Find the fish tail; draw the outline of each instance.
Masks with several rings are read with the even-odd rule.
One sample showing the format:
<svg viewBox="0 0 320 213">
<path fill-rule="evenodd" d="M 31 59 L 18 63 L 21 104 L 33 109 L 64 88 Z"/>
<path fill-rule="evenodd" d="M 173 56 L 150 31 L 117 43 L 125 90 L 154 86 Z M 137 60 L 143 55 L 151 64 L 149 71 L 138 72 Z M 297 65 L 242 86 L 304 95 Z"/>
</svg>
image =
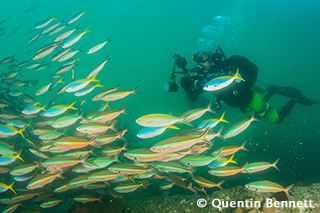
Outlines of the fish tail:
<svg viewBox="0 0 320 213">
<path fill-rule="evenodd" d="M 17 194 L 12 187 L 15 182 L 13 182 L 8 186 L 8 190 L 9 189 L 15 193 L 17 196 Z"/>
<path fill-rule="evenodd" d="M 132 93 L 136 94 L 140 94 L 139 93 L 135 91 L 140 85 L 136 86 L 132 91 Z"/>
<path fill-rule="evenodd" d="M 86 162 L 86 161 L 89 156 L 88 154 L 87 156 L 85 156 L 82 160 L 81 158 L 81 163 L 89 167 L 93 167 L 92 166 L 90 163 Z"/>
<path fill-rule="evenodd" d="M 22 148 L 16 156 L 16 158 L 20 159 L 22 162 L 26 162 L 20 157 L 20 155 L 22 151 Z"/>
<path fill-rule="evenodd" d="M 237 68 L 237 71 L 234 77 L 241 80 L 245 82 L 245 80 L 239 76 L 239 68 Z"/>
<path fill-rule="evenodd" d="M 57 82 L 57 84 L 59 83 L 66 84 L 61 80 L 65 77 L 63 75 Z"/>
<path fill-rule="evenodd" d="M 95 85 L 93 86 L 98 87 L 105 87 L 99 83 L 101 82 L 99 82 Z"/>
<path fill-rule="evenodd" d="M 94 139 L 91 144 L 93 146 L 98 148 L 102 148 L 101 147 L 99 144 L 95 143 L 95 139 Z"/>
<path fill-rule="evenodd" d="M 90 32 L 92 30 L 88 30 L 89 26 L 83 31 L 82 35 L 83 34 Z"/>
<path fill-rule="evenodd" d="M 111 59 L 108 54 L 107 56 L 104 62 L 105 62 L 105 63 Z"/>
<path fill-rule="evenodd" d="M 248 164 L 248 162 L 246 162 L 243 166 L 242 168 L 241 166 L 242 171 L 249 173 L 246 169 L 246 167 Z"/>
<path fill-rule="evenodd" d="M 96 200 L 103 204 L 102 200 L 100 200 L 104 197 L 102 196 Z"/>
<path fill-rule="evenodd" d="M 213 110 L 211 108 L 213 101 L 210 101 L 210 102 L 207 107 L 206 110 L 207 111 L 211 112 L 212 113 L 216 114 L 217 113 Z"/>
<path fill-rule="evenodd" d="M 250 120 L 253 121 L 260 121 L 260 120 L 254 117 L 254 115 L 255 111 L 253 109 L 252 114 Z"/>
<path fill-rule="evenodd" d="M 211 145 L 213 145 L 213 143 L 206 138 L 205 137 L 208 132 L 210 129 L 209 128 L 207 129 L 201 134 L 200 138 L 204 141 L 210 144 Z"/>
<path fill-rule="evenodd" d="M 74 102 L 67 107 L 68 109 L 72 109 L 76 110 L 78 109 L 72 106 L 76 103 L 76 101 Z"/>
<path fill-rule="evenodd" d="M 226 181 L 224 180 L 223 180 L 217 183 L 217 187 L 221 189 L 222 190 L 224 189 L 220 186 Z"/>
<path fill-rule="evenodd" d="M 8 146 L 12 149 L 14 149 L 14 147 L 16 143 L 15 141 L 13 144 L 14 145 Z"/>
<path fill-rule="evenodd" d="M 107 42 L 112 41 L 111 39 L 112 35 L 108 37 L 110 38 L 107 39 Z"/>
<path fill-rule="evenodd" d="M 128 104 L 127 102 L 122 109 L 121 112 L 123 112 L 125 114 L 131 115 L 129 113 L 125 111 L 126 108 Z"/>
<path fill-rule="evenodd" d="M 98 73 L 97 73 L 90 79 L 89 80 L 90 82 L 97 81 L 98 83 L 102 80 L 99 80 L 95 79 Z"/>
<path fill-rule="evenodd" d="M 63 172 L 62 169 L 60 172 L 59 170 L 58 176 L 59 178 L 64 180 L 66 179 L 62 176 Z"/>
<path fill-rule="evenodd" d="M 56 15 L 51 19 L 54 20 L 59 21 L 59 20 L 55 18 L 59 15 L 58 14 Z"/>
<path fill-rule="evenodd" d="M 289 190 L 295 185 L 293 183 L 291 186 L 290 184 L 287 188 L 286 187 L 284 191 L 288 199 L 290 200 Z"/>
<path fill-rule="evenodd" d="M 278 163 L 279 159 L 279 157 L 273 164 L 272 166 L 279 171 L 280 171 L 278 167 L 275 165 Z"/>
<path fill-rule="evenodd" d="M 247 151 L 249 151 L 244 147 L 247 141 L 246 141 L 240 146 L 241 148 L 240 149 Z"/>
<path fill-rule="evenodd" d="M 220 118 L 219 117 L 218 121 L 221 122 L 230 123 L 224 119 L 225 111 Z"/>
<path fill-rule="evenodd" d="M 225 141 L 226 141 L 226 140 L 221 133 L 223 129 L 223 126 L 221 126 L 221 127 L 216 134 L 217 134 L 218 137 Z"/>
<path fill-rule="evenodd" d="M 46 103 L 44 106 L 39 109 L 41 110 L 45 110 L 43 111 L 47 110 L 44 108 L 48 105 Z"/>
<path fill-rule="evenodd" d="M 237 162 L 233 160 L 233 158 L 235 154 L 235 152 L 230 158 L 228 161 L 230 163 L 239 164 Z"/>
<path fill-rule="evenodd" d="M 185 117 L 181 117 L 182 121 L 181 119 L 181 122 L 186 124 L 192 127 L 194 126 L 189 122 L 185 120 L 186 118 Z"/>
<path fill-rule="evenodd" d="M 32 129 L 31 125 L 30 125 L 32 121 L 31 121 L 27 124 L 25 125 L 29 127 Z"/>
<path fill-rule="evenodd" d="M 25 140 L 25 137 L 22 132 L 27 128 L 27 124 L 26 126 L 19 130 L 17 130 L 18 135 L 19 133 Z"/>
<path fill-rule="evenodd" d="M 191 181 L 187 187 L 188 189 L 195 193 L 197 193 L 197 191 L 196 190 L 192 188 L 192 183 Z"/>
</svg>

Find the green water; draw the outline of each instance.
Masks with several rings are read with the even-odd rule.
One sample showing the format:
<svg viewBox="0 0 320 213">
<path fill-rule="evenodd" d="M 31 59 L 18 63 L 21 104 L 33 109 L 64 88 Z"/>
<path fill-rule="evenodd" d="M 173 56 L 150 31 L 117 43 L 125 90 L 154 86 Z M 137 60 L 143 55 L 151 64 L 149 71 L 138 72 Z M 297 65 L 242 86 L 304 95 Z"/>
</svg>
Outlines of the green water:
<svg viewBox="0 0 320 213">
<path fill-rule="evenodd" d="M 89 26 L 90 33 L 84 35 L 74 48 L 83 48 L 81 61 L 75 69 L 76 79 L 84 78 L 91 69 L 110 55 L 111 59 L 97 77 L 106 88 L 112 88 L 120 83 L 120 89 L 132 89 L 139 85 L 138 94 L 131 95 L 124 99 L 109 104 L 114 109 L 120 109 L 128 102 L 127 110 L 131 115 L 120 115 L 121 126 L 129 125 L 131 135 L 129 147 L 149 147 L 159 141 L 172 135 L 176 130 L 169 130 L 157 138 L 142 140 L 134 137 L 141 127 L 134 122 L 141 115 L 153 113 L 168 113 L 172 109 L 174 116 L 194 108 L 205 107 L 210 101 L 204 96 L 194 103 L 188 101 L 184 91 L 180 88 L 177 93 L 164 93 L 162 84 L 169 80 L 173 62 L 173 54 L 178 53 L 186 58 L 188 62 L 187 69 L 196 66 L 191 57 L 192 53 L 200 47 L 198 39 L 208 39 L 202 30 L 208 25 L 214 25 L 214 17 L 224 15 L 233 20 L 230 29 L 234 30 L 234 43 L 220 38 L 222 47 L 227 57 L 234 55 L 245 56 L 259 67 L 259 75 L 271 84 L 299 88 L 308 97 L 320 100 L 319 92 L 320 66 L 319 62 L 320 32 L 319 24 L 320 16 L 318 10 L 320 3 L 316 1 L 239 1 L 212 1 L 208 0 L 190 1 L 96 1 L 88 3 L 87 1 L 17 1 L 12 2 L 0 2 L 0 20 L 9 18 L 8 22 L 0 26 L 6 28 L 6 34 L 0 38 L 0 59 L 14 55 L 20 62 L 30 58 L 24 55 L 29 50 L 36 50 L 45 45 L 51 43 L 57 34 L 50 37 L 45 36 L 33 44 L 25 44 L 35 33 L 24 35 L 33 25 L 46 18 L 58 14 L 57 18 L 61 20 L 88 9 L 88 13 L 71 25 L 70 29 L 81 23 L 81 31 Z M 273 169 L 252 175 L 241 174 L 227 179 L 225 187 L 242 185 L 250 181 L 269 179 L 285 186 L 300 182 L 307 184 L 320 181 L 319 156 L 319 125 L 319 105 L 307 106 L 297 104 L 287 119 L 280 125 L 275 126 L 264 120 L 253 124 L 241 135 L 228 140 L 228 145 L 241 145 L 246 139 L 249 152 L 241 151 L 235 156 L 240 166 L 246 162 L 263 161 L 273 162 L 280 157 L 278 165 L 280 172 Z M 40 75 L 40 83 L 35 87 L 26 88 L 24 93 L 33 95 L 40 86 L 51 81 L 48 77 L 59 68 L 59 62 L 53 62 L 50 67 L 38 72 L 24 69 L 18 78 L 22 80 L 32 80 Z M 221 110 L 217 112 L 217 119 L 226 110 L 225 119 L 231 122 L 225 128 L 246 118 L 240 111 L 223 105 Z M 102 50 L 87 56 L 86 51 L 98 43 L 105 41 L 111 34 L 113 41 L 108 43 Z M 83 100 L 70 94 L 62 94 L 56 99 L 59 103 Z M 270 102 L 277 110 L 288 99 L 276 96 Z M 90 101 L 92 94 L 87 99 L 86 112 L 93 112 L 100 103 Z M 43 105 L 54 97 L 57 89 L 40 97 Z M 41 3 L 41 7 L 24 14 L 25 9 Z M 12 38 L 8 38 L 9 33 L 21 24 L 22 26 Z M 218 148 L 226 144 L 218 140 L 213 148 Z M 68 83 L 71 79 L 70 71 L 63 80 Z M 7 71 L 7 65 L 0 65 L 0 72 Z M 52 56 L 48 56 L 41 61 L 49 62 Z M 198 172 L 209 178 L 205 170 Z M 207 113 L 203 118 L 210 118 Z M 182 129 L 188 128 L 180 124 Z M 100 89 L 95 89 L 94 93 Z"/>
</svg>

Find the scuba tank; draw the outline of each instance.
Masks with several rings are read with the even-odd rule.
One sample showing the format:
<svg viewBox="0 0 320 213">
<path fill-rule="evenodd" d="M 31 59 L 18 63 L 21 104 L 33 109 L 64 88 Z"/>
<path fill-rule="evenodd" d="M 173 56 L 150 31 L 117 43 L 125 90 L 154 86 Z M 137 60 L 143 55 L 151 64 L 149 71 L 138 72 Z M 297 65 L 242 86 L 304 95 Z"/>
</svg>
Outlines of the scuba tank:
<svg viewBox="0 0 320 213">
<path fill-rule="evenodd" d="M 266 91 L 270 86 L 268 82 L 259 76 L 257 76 L 257 78 L 253 86 L 252 85 L 252 89 L 256 91 L 257 92 L 262 94 L 262 93 L 266 92 Z"/>
</svg>

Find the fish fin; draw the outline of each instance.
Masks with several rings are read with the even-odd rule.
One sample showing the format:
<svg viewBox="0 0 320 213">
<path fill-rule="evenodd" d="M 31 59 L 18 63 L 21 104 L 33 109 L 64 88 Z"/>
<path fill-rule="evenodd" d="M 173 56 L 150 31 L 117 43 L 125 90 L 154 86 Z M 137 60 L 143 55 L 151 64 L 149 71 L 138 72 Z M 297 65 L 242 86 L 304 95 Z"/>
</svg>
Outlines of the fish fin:
<svg viewBox="0 0 320 213">
<path fill-rule="evenodd" d="M 76 108 L 72 106 L 78 101 L 76 101 L 74 102 L 68 106 L 66 107 L 69 109 L 79 110 Z"/>
<path fill-rule="evenodd" d="M 196 190 L 192 188 L 192 183 L 191 181 L 187 187 L 188 189 L 195 193 L 197 193 L 197 191 Z"/>
<path fill-rule="evenodd" d="M 241 80 L 245 82 L 245 80 L 239 76 L 239 68 L 237 68 L 237 71 L 234 77 Z"/>
<path fill-rule="evenodd" d="M 205 196 L 209 196 L 205 190 L 204 187 L 201 186 L 201 190 L 202 188 L 201 192 L 202 191 L 207 195 Z"/>
<path fill-rule="evenodd" d="M 189 122 L 185 120 L 187 118 L 182 117 L 182 118 L 181 122 L 190 126 L 193 127 L 193 125 Z"/>
<path fill-rule="evenodd" d="M 96 200 L 100 201 L 99 202 L 103 204 L 102 200 L 100 200 L 104 197 L 102 196 Z"/>
<path fill-rule="evenodd" d="M 125 110 L 128 104 L 127 102 L 121 110 L 124 114 L 130 115 L 131 114 L 125 111 Z"/>
<path fill-rule="evenodd" d="M 137 183 L 132 179 L 132 176 L 128 176 L 128 177 L 133 183 Z"/>
<path fill-rule="evenodd" d="M 20 155 L 22 151 L 22 148 L 16 156 L 16 158 L 20 159 L 21 161 L 25 162 L 20 156 Z"/>
<path fill-rule="evenodd" d="M 210 144 L 211 145 L 213 145 L 213 143 L 206 138 L 205 137 L 209 130 L 210 130 L 208 127 L 200 136 L 201 139 L 206 142 Z"/>
<path fill-rule="evenodd" d="M 279 157 L 273 164 L 272 166 L 279 171 L 280 171 L 278 167 L 275 165 L 278 163 L 279 159 Z"/>
<path fill-rule="evenodd" d="M 215 114 L 217 113 L 213 110 L 211 108 L 213 101 L 211 100 L 206 109 L 208 111 L 214 114 Z"/>
<path fill-rule="evenodd" d="M 224 119 L 225 112 L 224 111 L 222 115 L 218 120 L 218 121 L 223 122 L 230 123 Z"/>
<path fill-rule="evenodd" d="M 55 18 L 59 15 L 57 14 L 51 19 L 54 20 L 59 21 L 59 20 Z"/>
<path fill-rule="evenodd" d="M 171 126 L 165 126 L 165 128 L 176 129 L 178 130 L 181 129 L 173 125 L 169 125 Z"/>
<path fill-rule="evenodd" d="M 240 146 L 241 148 L 240 149 L 247 151 L 249 151 L 244 147 L 247 141 L 247 140 Z"/>
<path fill-rule="evenodd" d="M 84 34 L 90 32 L 92 31 L 87 29 L 90 27 L 89 26 L 80 34 Z"/>
<path fill-rule="evenodd" d="M 222 140 L 226 141 L 226 140 L 221 133 L 223 129 L 224 126 L 221 126 L 221 127 L 216 134 L 218 135 L 216 136 L 222 139 Z"/>
<path fill-rule="evenodd" d="M 247 164 L 248 166 L 248 162 L 246 162 L 243 166 L 242 168 L 241 166 L 242 171 L 248 173 L 249 173 L 246 169 Z"/>
<path fill-rule="evenodd" d="M 139 85 L 137 86 L 132 90 L 131 91 L 135 94 L 141 94 L 135 91 L 140 85 Z"/>
<path fill-rule="evenodd" d="M 259 119 L 254 117 L 255 111 L 253 109 L 251 117 L 249 120 L 254 121 L 261 121 Z"/>
<path fill-rule="evenodd" d="M 223 180 L 217 183 L 217 187 L 221 189 L 222 190 L 224 189 L 220 186 L 226 181 L 224 180 Z"/>
<path fill-rule="evenodd" d="M 239 164 L 237 162 L 233 160 L 233 158 L 235 154 L 235 152 L 230 158 L 228 161 L 228 163 L 232 163 Z"/>
<path fill-rule="evenodd" d="M 15 182 L 14 181 L 8 186 L 8 190 L 9 189 L 15 193 L 17 196 L 17 194 L 12 187 Z"/>
<path fill-rule="evenodd" d="M 291 186 L 290 184 L 287 188 L 286 187 L 284 191 L 288 199 L 290 200 L 289 190 L 295 185 L 293 183 Z"/>
</svg>

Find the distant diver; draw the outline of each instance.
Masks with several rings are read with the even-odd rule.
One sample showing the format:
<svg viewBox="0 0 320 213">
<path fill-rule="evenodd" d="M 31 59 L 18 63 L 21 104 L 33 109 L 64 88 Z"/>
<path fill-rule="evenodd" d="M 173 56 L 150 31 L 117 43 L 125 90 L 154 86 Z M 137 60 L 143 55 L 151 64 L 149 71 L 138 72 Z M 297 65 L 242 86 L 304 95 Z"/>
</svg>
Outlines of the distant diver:
<svg viewBox="0 0 320 213">
<path fill-rule="evenodd" d="M 180 73 L 184 74 L 180 81 L 180 85 L 185 91 L 188 97 L 192 101 L 196 101 L 199 95 L 206 91 L 212 92 L 215 96 L 215 105 L 218 110 L 221 106 L 221 101 L 232 107 L 238 108 L 250 118 L 253 110 L 256 118 L 264 118 L 274 124 L 281 124 L 289 114 L 294 106 L 297 102 L 304 105 L 312 105 L 320 102 L 310 99 L 303 95 L 299 89 L 270 85 L 264 80 L 258 76 L 258 67 L 246 58 L 241 56 L 234 55 L 227 59 L 219 45 L 213 54 L 207 50 L 197 51 L 192 57 L 194 61 L 198 64 L 197 67 L 189 70 L 186 69 L 187 62 L 185 58 L 175 53 L 175 64 L 171 76 L 171 81 L 165 84 L 165 90 L 169 92 L 177 92 L 178 86 L 175 82 L 176 73 Z M 279 94 L 291 98 L 278 112 L 267 102 L 274 94 Z M 183 72 L 175 72 L 175 65 L 183 69 Z M 266 97 L 262 98 L 259 93 L 263 93 L 267 91 Z"/>
</svg>

